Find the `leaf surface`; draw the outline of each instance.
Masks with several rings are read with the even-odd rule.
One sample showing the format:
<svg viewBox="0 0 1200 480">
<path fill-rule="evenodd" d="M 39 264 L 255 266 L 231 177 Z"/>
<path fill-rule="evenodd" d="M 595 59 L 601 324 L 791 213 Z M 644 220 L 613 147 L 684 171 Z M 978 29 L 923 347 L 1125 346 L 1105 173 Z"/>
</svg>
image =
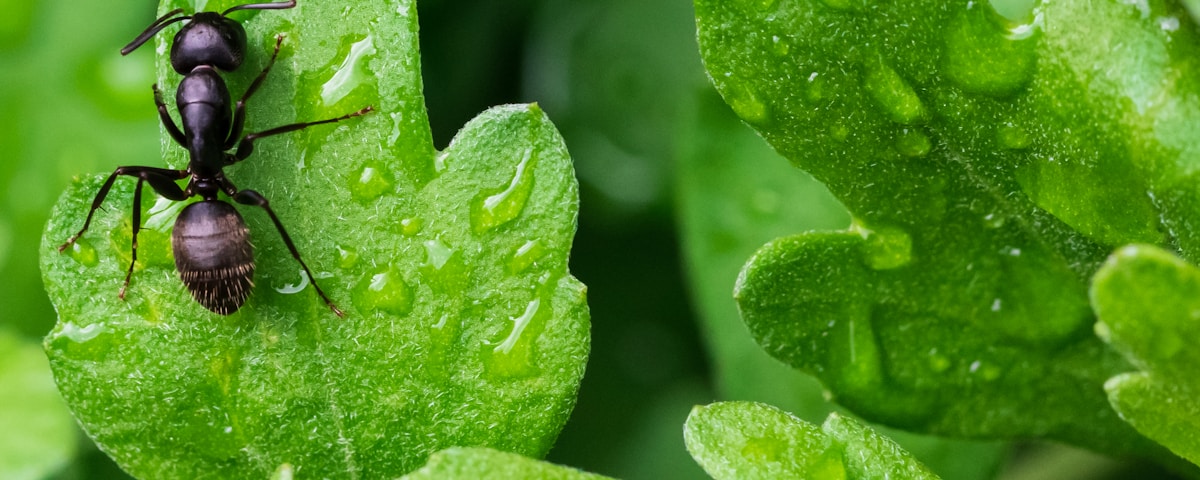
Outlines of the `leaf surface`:
<svg viewBox="0 0 1200 480">
<path fill-rule="evenodd" d="M 895 443 L 848 417 L 833 412 L 820 428 L 768 405 L 751 402 L 723 402 L 694 408 L 685 427 L 685 440 L 691 453 L 710 475 L 717 480 L 790 478 L 821 480 L 897 478 L 918 480 L 939 478 Z"/>
<path fill-rule="evenodd" d="M 519 478 L 549 480 L 602 480 L 608 477 L 580 471 L 575 469 L 537 460 L 511 453 L 477 447 L 471 448 L 455 447 L 435 453 L 424 467 L 400 478 L 403 480 L 453 480 L 457 479 L 466 480 L 485 478 Z"/>
<path fill-rule="evenodd" d="M 213 314 L 193 301 L 174 272 L 169 233 L 180 204 L 147 199 L 133 279 L 124 302 L 116 296 L 129 261 L 133 180 L 121 177 L 77 247 L 60 256 L 54 249 L 80 227 L 103 175 L 86 175 L 61 196 L 43 239 L 42 275 L 61 319 L 45 342 L 60 390 L 91 437 L 128 472 L 147 478 L 265 478 L 285 463 L 307 476 L 376 478 L 403 474 L 422 465 L 430 453 L 452 445 L 482 445 L 535 457 L 545 454 L 571 411 L 588 352 L 588 316 L 584 287 L 566 271 L 579 197 L 569 155 L 553 125 L 536 105 L 509 105 L 488 110 L 464 127 L 447 150 L 433 148 L 421 93 L 415 4 L 410 0 L 381 0 L 350 3 L 302 2 L 294 9 L 230 13 L 248 28 L 249 60 L 226 78 L 236 99 L 265 65 L 278 32 L 285 34 L 281 55 L 260 89 L 247 103 L 247 133 L 294 122 L 336 117 L 372 104 L 377 110 L 368 116 L 258 140 L 253 156 L 224 171 L 237 186 L 257 190 L 267 197 L 323 288 L 347 316 L 334 316 L 310 287 L 264 211 L 239 205 L 256 249 L 256 285 L 246 306 L 228 318 Z M 158 36 L 160 82 L 169 97 L 179 79 L 162 58 L 174 27 Z M 163 135 L 165 163 L 179 169 L 187 164 L 186 151 Z M 213 1 L 204 8 L 219 11 L 238 3 Z M 147 87 L 146 108 L 154 107 Z"/>
<path fill-rule="evenodd" d="M 1200 364 L 1200 355 L 1191 346 L 1200 342 L 1197 323 L 1200 318 L 1200 269 L 1163 249 L 1146 245 L 1131 245 L 1116 252 L 1096 275 L 1091 294 L 1100 322 L 1096 325 L 1097 335 L 1120 352 L 1136 367 L 1136 371 L 1115 375 L 1104 384 L 1110 403 L 1117 412 L 1140 432 L 1193 463 L 1200 464 L 1200 441 L 1194 433 L 1200 429 L 1200 385 L 1196 378 L 1195 367 Z"/>
<path fill-rule="evenodd" d="M 710 75 L 729 106 L 783 155 L 825 184 L 854 216 L 850 230 L 783 237 L 767 244 L 747 263 L 738 287 L 739 307 L 754 336 L 768 353 L 821 379 L 839 402 L 870 420 L 924 432 L 967 437 L 1047 436 L 1106 451 L 1164 455 L 1157 446 L 1134 433 L 1107 405 L 1100 385 L 1129 366 L 1093 336 L 1086 284 L 1110 249 L 1129 242 L 1172 243 L 1196 258 L 1189 159 L 1199 152 L 1197 86 L 1195 25 L 1179 5 L 1150 5 L 1143 16 L 1133 4 L 1049 2 L 1003 16 L 987 2 L 739 1 L 696 0 L 700 45 Z M 1167 28 L 1155 19 L 1178 19 L 1178 28 Z"/>
</svg>

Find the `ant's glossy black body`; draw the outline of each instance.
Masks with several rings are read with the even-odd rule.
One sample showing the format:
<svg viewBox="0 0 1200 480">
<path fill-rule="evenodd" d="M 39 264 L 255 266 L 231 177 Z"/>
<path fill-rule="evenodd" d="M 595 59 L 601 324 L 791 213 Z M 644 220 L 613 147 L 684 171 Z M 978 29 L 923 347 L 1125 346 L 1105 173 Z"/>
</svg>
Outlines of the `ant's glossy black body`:
<svg viewBox="0 0 1200 480">
<path fill-rule="evenodd" d="M 223 168 L 247 158 L 252 152 L 256 139 L 298 130 L 314 125 L 336 122 L 372 112 L 371 106 L 340 117 L 313 122 L 295 123 L 241 136 L 245 117 L 245 102 L 256 91 L 276 60 L 283 38 L 279 35 L 269 62 L 234 107 L 226 84 L 217 70 L 234 71 L 243 63 L 247 35 L 239 23 L 226 17 L 229 12 L 248 9 L 286 9 L 296 6 L 295 0 L 283 2 L 250 4 L 233 7 L 221 13 L 201 12 L 191 16 L 178 16 L 183 10 L 173 10 L 159 18 L 120 52 L 126 55 L 143 44 L 168 25 L 182 20 L 191 19 L 174 37 L 170 57 L 173 68 L 184 76 L 177 90 L 176 103 L 183 127 L 182 132 L 171 118 L 157 85 L 153 87 L 155 102 L 163 125 L 174 140 L 189 151 L 190 160 L 186 169 L 179 170 L 140 166 L 119 166 L 107 179 L 96 194 L 83 228 L 58 248 L 61 253 L 88 229 L 93 215 L 102 203 L 118 175 L 138 178 L 134 193 L 132 237 L 132 259 L 118 297 L 124 298 L 137 256 L 137 237 L 140 227 L 142 186 L 147 182 L 157 194 L 174 201 L 182 201 L 198 195 L 203 201 L 186 206 L 177 217 L 172 234 L 172 243 L 176 266 L 182 280 L 196 301 L 213 312 L 224 315 L 235 312 L 243 305 L 251 289 L 254 265 L 248 230 L 244 221 L 233 206 L 217 197 L 222 192 L 238 203 L 260 207 L 269 215 L 294 258 L 298 261 L 317 292 L 332 311 L 339 316 L 344 315 L 322 291 L 266 198 L 254 190 L 237 188 L 223 173 Z M 181 189 L 176 182 L 189 177 L 186 188 Z"/>
</svg>

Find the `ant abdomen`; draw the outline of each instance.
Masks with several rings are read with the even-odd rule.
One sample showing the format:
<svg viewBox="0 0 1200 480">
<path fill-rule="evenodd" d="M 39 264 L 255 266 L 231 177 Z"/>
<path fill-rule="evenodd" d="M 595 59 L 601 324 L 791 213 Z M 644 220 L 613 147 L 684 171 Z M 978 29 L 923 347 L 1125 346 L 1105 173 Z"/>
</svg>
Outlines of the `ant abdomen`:
<svg viewBox="0 0 1200 480">
<path fill-rule="evenodd" d="M 195 300 L 206 308 L 218 314 L 227 315 L 236 311 L 243 305 L 253 286 L 254 262 L 248 229 L 243 219 L 233 206 L 219 199 L 194 203 L 184 208 L 176 220 L 172 234 L 172 244 L 176 266 L 181 279 Z"/>
</svg>

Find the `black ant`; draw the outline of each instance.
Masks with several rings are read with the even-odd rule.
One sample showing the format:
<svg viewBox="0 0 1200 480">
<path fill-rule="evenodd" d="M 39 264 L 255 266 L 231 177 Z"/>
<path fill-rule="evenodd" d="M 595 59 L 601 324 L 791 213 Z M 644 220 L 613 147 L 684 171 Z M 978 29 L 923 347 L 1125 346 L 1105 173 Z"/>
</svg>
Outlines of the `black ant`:
<svg viewBox="0 0 1200 480">
<path fill-rule="evenodd" d="M 245 117 L 245 103 L 261 84 L 276 60 L 283 38 L 277 35 L 275 49 L 265 68 L 255 79 L 234 107 L 226 84 L 216 69 L 232 71 L 241 65 L 246 47 L 246 33 L 239 23 L 226 17 L 230 12 L 249 9 L 286 9 L 296 6 L 295 0 L 283 2 L 239 5 L 220 13 L 202 12 L 190 16 L 177 16 L 182 10 L 176 9 L 160 17 L 120 52 L 124 55 L 132 52 L 168 25 L 186 19 L 192 19 L 174 37 L 170 57 L 173 68 L 184 76 L 176 92 L 176 103 L 183 127 L 182 132 L 170 116 L 157 84 L 153 86 L 155 102 L 163 125 L 174 140 L 189 151 L 190 159 L 186 169 L 178 170 L 143 166 L 124 166 L 116 168 L 97 192 L 83 228 L 58 248 L 63 252 L 83 234 L 118 176 L 138 177 L 133 200 L 132 259 L 118 296 L 123 299 L 137 258 L 137 237 L 140 227 L 142 183 L 149 183 L 155 192 L 171 201 L 182 201 L 198 195 L 204 200 L 184 207 L 175 221 L 172 238 L 175 263 L 181 279 L 197 302 L 215 313 L 228 316 L 244 304 L 251 288 L 254 269 L 253 254 L 245 222 L 233 206 L 217 197 L 221 191 L 238 203 L 261 207 L 271 218 L 292 255 L 300 264 L 315 290 L 333 312 L 340 317 L 344 315 L 322 291 L 266 198 L 254 190 L 237 188 L 223 173 L 223 168 L 247 158 L 253 152 L 253 142 L 257 139 L 360 116 L 373 111 L 371 106 L 340 117 L 312 122 L 290 124 L 241 136 Z M 190 177 L 186 188 L 182 190 L 176 182 Z"/>
</svg>

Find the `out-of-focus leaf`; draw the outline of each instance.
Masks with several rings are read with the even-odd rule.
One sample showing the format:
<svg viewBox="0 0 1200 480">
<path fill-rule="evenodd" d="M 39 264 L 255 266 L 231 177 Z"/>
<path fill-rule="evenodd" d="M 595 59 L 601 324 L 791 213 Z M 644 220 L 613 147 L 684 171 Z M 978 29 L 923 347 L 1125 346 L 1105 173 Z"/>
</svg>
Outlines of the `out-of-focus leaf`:
<svg viewBox="0 0 1200 480">
<path fill-rule="evenodd" d="M 822 480 L 894 478 L 915 480 L 939 478 L 896 444 L 852 419 L 835 413 L 830 415 L 821 427 L 810 424 L 774 407 L 752 402 L 726 402 L 695 407 L 689 417 L 684 434 L 689 451 L 713 478 L 718 480 L 767 479 L 788 478 Z"/>
<path fill-rule="evenodd" d="M 62 469 L 76 453 L 76 430 L 74 422 L 54 386 L 49 367 L 41 350 L 35 343 L 22 340 L 6 328 L 0 328 L 0 433 L 0 478 L 15 480 L 35 480 L 45 478 Z"/>
<path fill-rule="evenodd" d="M 1107 405 L 1100 384 L 1129 366 L 1093 336 L 1085 285 L 1111 247 L 1132 241 L 1178 243 L 1185 252 L 1196 252 L 1193 185 L 1186 164 L 1200 152 L 1200 111 L 1195 26 L 1177 5 L 1043 1 L 1014 20 L 995 13 L 989 2 L 727 1 L 696 1 L 702 54 L 714 83 L 735 112 L 754 127 L 783 155 L 827 185 L 855 218 L 849 231 L 806 234 L 774 240 L 757 253 L 744 270 L 738 293 L 742 312 L 756 339 L 770 354 L 819 377 L 840 403 L 871 420 L 925 432 L 972 437 L 1046 436 L 1110 452 L 1146 454 L 1169 462 L 1169 455 L 1124 424 Z"/>
<path fill-rule="evenodd" d="M 373 0 L 344 4 L 302 2 L 295 9 L 231 13 L 249 30 L 250 59 L 228 79 L 236 98 L 264 66 L 277 33 L 286 35 L 279 61 L 248 105 L 248 132 L 293 122 L 333 117 L 373 104 L 377 112 L 365 117 L 258 141 L 254 156 L 225 170 L 232 182 L 266 195 L 326 292 L 348 315 L 336 318 L 307 285 L 268 217 L 256 208 L 242 208 L 257 250 L 256 288 L 242 311 L 224 318 L 194 303 L 175 275 L 168 236 L 178 204 L 148 211 L 139 239 L 138 259 L 126 300 L 116 297 L 129 259 L 131 179 L 121 178 L 78 245 L 63 255 L 54 249 L 80 227 L 103 175 L 83 177 L 62 196 L 44 236 L 42 261 L 45 281 L 61 320 L 45 342 L 59 387 L 92 439 L 132 474 L 152 478 L 265 478 L 285 463 L 311 477 L 399 475 L 418 467 L 430 453 L 452 445 L 482 445 L 532 456 L 544 456 L 571 411 L 588 352 L 588 316 L 584 288 L 566 269 L 577 213 L 577 188 L 566 147 L 545 114 L 535 105 L 504 106 L 487 111 L 468 124 L 444 152 L 433 150 L 420 92 L 416 10 L 412 0 Z M 186 165 L 186 152 L 163 135 L 167 165 Z M 180 78 L 160 59 L 160 83 L 169 95 Z M 240 2 L 222 1 L 204 7 L 219 11 Z M 157 38 L 162 51 L 174 26 Z"/>
<path fill-rule="evenodd" d="M 496 478 L 556 480 L 600 480 L 610 478 L 510 453 L 487 448 L 470 448 L 454 447 L 432 454 L 426 466 L 400 478 L 403 480 L 470 480 L 486 478 Z"/>
<path fill-rule="evenodd" d="M 1200 342 L 1200 269 L 1159 248 L 1146 245 L 1131 245 L 1116 252 L 1096 275 L 1090 294 L 1100 321 L 1096 326 L 1097 334 L 1130 361 L 1138 371 L 1120 374 L 1108 380 L 1104 385 L 1113 408 L 1137 430 L 1193 463 L 1200 464 L 1200 438 L 1195 433 L 1200 430 L 1200 382 L 1196 375 L 1200 354 L 1192 347 Z"/>
</svg>

